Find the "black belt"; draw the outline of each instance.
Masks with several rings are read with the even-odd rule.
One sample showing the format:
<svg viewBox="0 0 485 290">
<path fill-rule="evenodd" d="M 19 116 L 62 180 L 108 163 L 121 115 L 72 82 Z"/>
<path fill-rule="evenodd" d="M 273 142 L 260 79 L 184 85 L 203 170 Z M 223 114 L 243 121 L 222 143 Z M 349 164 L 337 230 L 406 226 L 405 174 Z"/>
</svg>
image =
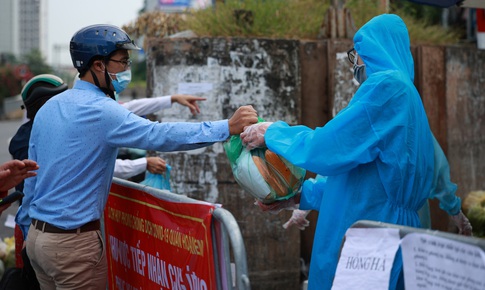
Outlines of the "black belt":
<svg viewBox="0 0 485 290">
<path fill-rule="evenodd" d="M 98 220 L 92 221 L 85 224 L 79 228 L 75 229 L 67 230 L 62 229 L 45 222 L 34 219 L 32 219 L 32 225 L 38 230 L 49 233 L 80 233 L 84 232 L 100 230 L 100 221 Z"/>
</svg>

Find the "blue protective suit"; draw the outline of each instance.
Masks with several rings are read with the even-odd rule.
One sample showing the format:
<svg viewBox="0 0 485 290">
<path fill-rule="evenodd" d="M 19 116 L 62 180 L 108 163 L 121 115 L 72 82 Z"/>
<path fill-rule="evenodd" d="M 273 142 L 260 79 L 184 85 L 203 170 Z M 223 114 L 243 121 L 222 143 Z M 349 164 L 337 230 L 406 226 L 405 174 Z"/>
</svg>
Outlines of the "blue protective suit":
<svg viewBox="0 0 485 290">
<path fill-rule="evenodd" d="M 434 171 L 432 187 L 429 195 L 429 199 L 438 199 L 440 208 L 450 215 L 455 215 L 459 213 L 461 209 L 461 199 L 455 195 L 458 186 L 450 180 L 450 168 L 446 157 L 438 142 L 433 135 L 434 155 Z M 421 226 L 424 228 L 431 228 L 431 220 L 428 199 L 423 206 L 418 212 L 420 218 Z"/>
<path fill-rule="evenodd" d="M 348 105 L 324 126 L 313 130 L 305 126 L 291 126 L 281 121 L 273 123 L 265 132 L 265 141 L 268 148 L 297 166 L 327 177 L 326 181 L 305 181 L 302 191 L 300 209 L 306 210 L 310 209 L 319 211 L 311 259 L 308 290 L 330 289 L 334 277 L 341 244 L 346 231 L 354 222 L 364 219 L 415 227 L 420 226 L 417 210 L 423 205 L 430 192 L 433 177 L 434 163 L 432 135 L 420 96 L 413 83 L 414 67 L 407 28 L 401 18 L 395 15 L 386 14 L 375 17 L 358 30 L 354 37 L 354 47 L 366 65 L 367 80 L 361 85 Z M 395 289 L 402 264 L 401 257 L 397 255 L 391 278 L 390 289 Z"/>
</svg>

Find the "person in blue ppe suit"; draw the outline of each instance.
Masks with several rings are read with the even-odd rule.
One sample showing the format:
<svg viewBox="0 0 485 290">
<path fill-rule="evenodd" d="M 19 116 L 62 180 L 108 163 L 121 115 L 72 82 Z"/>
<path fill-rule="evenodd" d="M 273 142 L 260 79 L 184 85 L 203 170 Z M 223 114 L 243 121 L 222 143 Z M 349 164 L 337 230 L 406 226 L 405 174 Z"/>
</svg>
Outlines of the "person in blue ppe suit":
<svg viewBox="0 0 485 290">
<path fill-rule="evenodd" d="M 450 169 L 448 161 L 441 147 L 433 135 L 434 157 L 434 170 L 432 187 L 427 199 L 437 199 L 439 202 L 439 207 L 449 215 L 454 224 L 457 228 L 460 235 L 472 236 L 472 226 L 467 218 L 461 210 L 461 199 L 456 195 L 457 185 L 450 180 Z M 310 210 L 304 211 L 295 208 L 290 219 L 284 226 L 286 228 L 292 225 L 296 225 L 299 229 L 303 230 L 309 225 L 309 221 L 305 219 Z M 425 203 L 418 212 L 422 228 L 431 229 L 431 218 L 428 200 Z M 355 62 L 357 58 L 354 55 L 349 57 L 352 61 L 356 72 L 356 77 L 361 82 L 365 81 L 365 74 L 359 73 L 359 65 Z M 352 50 L 348 53 L 353 53 Z"/>
<path fill-rule="evenodd" d="M 371 220 L 414 227 L 421 227 L 417 211 L 422 207 L 429 195 L 432 185 L 434 166 L 433 138 L 420 96 L 414 84 L 414 66 L 407 27 L 399 15 L 385 14 L 373 18 L 357 31 L 354 37 L 354 48 L 348 55 L 357 62 L 354 74 L 361 85 L 348 105 L 324 126 L 313 129 L 301 125 L 290 126 L 284 122 L 260 123 L 247 127 L 241 135 L 242 141 L 249 149 L 264 146 L 287 159 L 291 163 L 328 178 L 305 181 L 300 196 L 281 204 L 280 209 L 288 206 L 289 202 L 298 203 L 301 210 L 315 210 L 319 211 L 310 266 L 308 290 L 331 289 L 337 265 L 341 243 L 347 229 L 358 220 Z M 403 289 L 401 255 L 396 255 L 391 275 L 389 289 Z"/>
</svg>

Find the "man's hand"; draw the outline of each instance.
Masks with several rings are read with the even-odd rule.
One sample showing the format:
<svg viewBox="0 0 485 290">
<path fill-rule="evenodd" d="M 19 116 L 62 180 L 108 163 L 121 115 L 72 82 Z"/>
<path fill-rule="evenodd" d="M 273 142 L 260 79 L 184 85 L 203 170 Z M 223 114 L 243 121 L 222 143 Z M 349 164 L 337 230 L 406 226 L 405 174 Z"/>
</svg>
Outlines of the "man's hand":
<svg viewBox="0 0 485 290">
<path fill-rule="evenodd" d="M 18 160 L 14 160 L 8 161 L 0 165 L 0 191 L 7 191 L 15 186 L 27 178 L 35 176 L 37 174 L 32 170 L 37 170 L 39 167 L 36 162 L 31 160 L 26 159 L 22 161 Z"/>
<path fill-rule="evenodd" d="M 230 135 L 236 135 L 241 133 L 245 127 L 249 126 L 258 122 L 257 113 L 255 109 L 250 105 L 249 105 L 239 107 L 233 115 L 229 120 L 229 129 Z"/>
<path fill-rule="evenodd" d="M 150 173 L 155 174 L 161 174 L 165 172 L 166 170 L 166 161 L 159 157 L 146 157 L 147 161 L 147 169 Z"/>
<path fill-rule="evenodd" d="M 204 101 L 207 99 L 205 98 L 191 95 L 175 94 L 177 95 L 172 95 L 171 98 L 172 103 L 175 102 L 179 103 L 181 105 L 188 107 L 193 115 L 200 113 L 200 109 L 197 103 L 197 101 Z"/>
</svg>

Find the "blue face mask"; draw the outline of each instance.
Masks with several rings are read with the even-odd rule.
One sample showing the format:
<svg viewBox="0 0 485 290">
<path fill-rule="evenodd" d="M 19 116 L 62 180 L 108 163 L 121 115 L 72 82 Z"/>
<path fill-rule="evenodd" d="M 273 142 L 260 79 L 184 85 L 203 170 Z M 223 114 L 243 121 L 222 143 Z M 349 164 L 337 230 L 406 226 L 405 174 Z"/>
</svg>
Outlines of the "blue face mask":
<svg viewBox="0 0 485 290">
<path fill-rule="evenodd" d="M 365 64 L 358 65 L 356 62 L 353 67 L 353 69 L 354 79 L 360 84 L 362 84 L 367 78 L 365 67 Z"/>
<path fill-rule="evenodd" d="M 126 70 L 115 74 L 109 73 L 108 73 L 110 77 L 111 81 L 116 93 L 120 93 L 125 90 L 131 81 L 131 70 Z M 114 80 L 111 76 L 111 75 L 115 75 L 116 76 L 116 80 Z"/>
</svg>

